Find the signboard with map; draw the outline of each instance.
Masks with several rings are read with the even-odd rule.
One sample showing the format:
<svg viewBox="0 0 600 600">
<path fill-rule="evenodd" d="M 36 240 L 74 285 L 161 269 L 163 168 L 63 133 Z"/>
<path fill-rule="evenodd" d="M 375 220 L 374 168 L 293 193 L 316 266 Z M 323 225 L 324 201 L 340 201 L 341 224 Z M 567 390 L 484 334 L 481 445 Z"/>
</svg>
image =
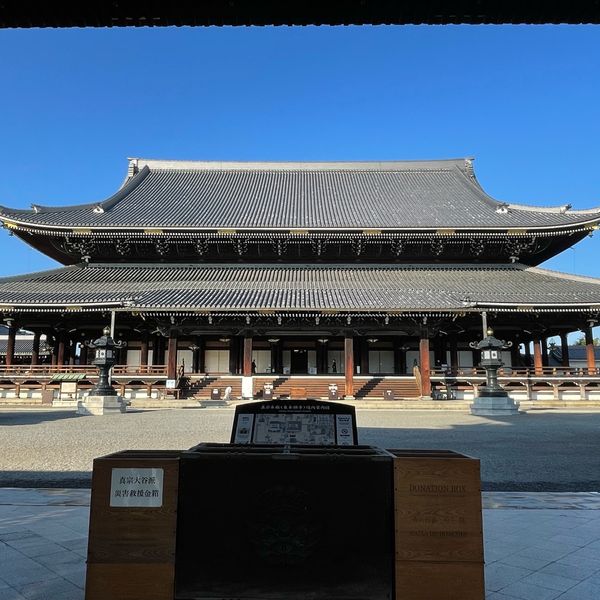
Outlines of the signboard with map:
<svg viewBox="0 0 600 600">
<path fill-rule="evenodd" d="M 231 439 L 231 443 L 240 444 L 281 445 L 313 445 L 317 446 L 340 445 L 358 445 L 358 439 L 356 425 L 355 410 L 353 406 L 330 402 L 310 401 L 278 400 L 245 404 L 237 407 Z"/>
</svg>

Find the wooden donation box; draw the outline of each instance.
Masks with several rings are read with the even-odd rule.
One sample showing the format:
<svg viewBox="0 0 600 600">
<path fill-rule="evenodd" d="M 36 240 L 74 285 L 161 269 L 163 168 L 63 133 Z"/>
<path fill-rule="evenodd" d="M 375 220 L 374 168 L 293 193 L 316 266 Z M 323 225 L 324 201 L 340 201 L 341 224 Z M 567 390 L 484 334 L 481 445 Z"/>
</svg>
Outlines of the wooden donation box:
<svg viewBox="0 0 600 600">
<path fill-rule="evenodd" d="M 95 460 L 90 519 L 86 600 L 400 600 L 484 600 L 483 563 L 479 461 L 450 451 L 388 450 L 357 444 L 353 408 L 329 403 L 298 403 L 288 400 L 241 405 L 236 409 L 231 444 L 201 444 L 187 451 L 124 451 Z"/>
<path fill-rule="evenodd" d="M 396 600 L 483 600 L 485 596 L 484 585 L 484 564 L 479 460 L 449 451 L 423 450 L 401 450 L 388 450 L 394 457 L 395 557 Z"/>
<path fill-rule="evenodd" d="M 85 599 L 93 600 L 173 600 L 179 468 L 180 451 L 148 451 L 126 450 L 94 460 Z"/>
</svg>

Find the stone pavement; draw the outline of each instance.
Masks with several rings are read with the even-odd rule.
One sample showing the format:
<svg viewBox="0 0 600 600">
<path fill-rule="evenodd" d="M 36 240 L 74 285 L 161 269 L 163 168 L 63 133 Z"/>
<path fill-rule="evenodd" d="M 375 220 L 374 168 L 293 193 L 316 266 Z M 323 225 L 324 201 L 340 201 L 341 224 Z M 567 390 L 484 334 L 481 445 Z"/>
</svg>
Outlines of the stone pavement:
<svg viewBox="0 0 600 600">
<path fill-rule="evenodd" d="M 484 492 L 484 533 L 486 564 L 486 600 L 598 600 L 600 596 L 600 493 L 544 493 Z M 0 488 L 0 600 L 83 600 L 90 491 L 85 489 L 39 489 Z"/>
</svg>

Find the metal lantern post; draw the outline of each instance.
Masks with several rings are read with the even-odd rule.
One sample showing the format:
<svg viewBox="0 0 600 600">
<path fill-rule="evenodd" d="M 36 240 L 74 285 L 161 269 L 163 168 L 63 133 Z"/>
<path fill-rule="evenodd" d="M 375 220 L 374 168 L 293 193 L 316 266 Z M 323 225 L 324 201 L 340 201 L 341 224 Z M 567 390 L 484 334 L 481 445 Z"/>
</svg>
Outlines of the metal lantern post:
<svg viewBox="0 0 600 600">
<path fill-rule="evenodd" d="M 126 346 L 126 342 L 115 342 L 111 334 L 110 327 L 105 327 L 102 336 L 92 342 L 87 340 L 84 345 L 96 351 L 92 362 L 98 369 L 99 378 L 97 383 L 90 391 L 89 395 L 78 403 L 78 414 L 101 415 L 126 411 L 126 403 L 123 398 L 119 397 L 116 391 L 112 386 L 109 378 L 110 370 L 116 362 L 116 351 Z"/>
<path fill-rule="evenodd" d="M 480 366 L 486 370 L 486 384 L 479 388 L 478 395 L 471 406 L 471 413 L 479 415 L 496 415 L 517 414 L 519 405 L 512 400 L 498 382 L 498 369 L 503 366 L 502 355 L 502 350 L 506 350 L 512 347 L 512 342 L 506 342 L 495 337 L 492 328 L 487 328 L 483 339 L 479 342 L 471 342 L 470 347 L 480 351 L 481 355 Z"/>
</svg>

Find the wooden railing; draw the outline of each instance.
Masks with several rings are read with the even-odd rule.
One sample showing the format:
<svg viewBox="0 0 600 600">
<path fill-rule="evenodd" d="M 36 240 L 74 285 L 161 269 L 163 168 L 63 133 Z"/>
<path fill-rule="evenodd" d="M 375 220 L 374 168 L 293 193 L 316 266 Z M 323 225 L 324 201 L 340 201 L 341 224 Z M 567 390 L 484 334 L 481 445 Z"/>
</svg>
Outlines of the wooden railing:
<svg viewBox="0 0 600 600">
<path fill-rule="evenodd" d="M 0 365 L 0 378 L 9 378 L 13 376 L 26 376 L 34 378 L 39 377 L 51 377 L 56 374 L 63 373 L 81 373 L 92 377 L 97 375 L 97 368 L 93 365 L 45 365 Z M 149 375 L 156 376 L 166 376 L 167 367 L 164 365 L 140 366 L 122 365 L 115 365 L 112 370 L 112 376 L 145 376 Z"/>
<path fill-rule="evenodd" d="M 515 378 L 552 377 L 574 378 L 572 377 L 600 377 L 600 367 L 596 368 L 578 367 L 563 367 L 557 366 L 549 367 L 545 366 L 537 369 L 533 367 L 505 367 L 498 370 L 498 377 Z M 455 378 L 468 377 L 480 377 L 485 378 L 485 369 L 478 367 L 467 367 L 456 369 L 431 369 L 430 373 L 432 378 L 440 378 L 451 377 Z"/>
</svg>

